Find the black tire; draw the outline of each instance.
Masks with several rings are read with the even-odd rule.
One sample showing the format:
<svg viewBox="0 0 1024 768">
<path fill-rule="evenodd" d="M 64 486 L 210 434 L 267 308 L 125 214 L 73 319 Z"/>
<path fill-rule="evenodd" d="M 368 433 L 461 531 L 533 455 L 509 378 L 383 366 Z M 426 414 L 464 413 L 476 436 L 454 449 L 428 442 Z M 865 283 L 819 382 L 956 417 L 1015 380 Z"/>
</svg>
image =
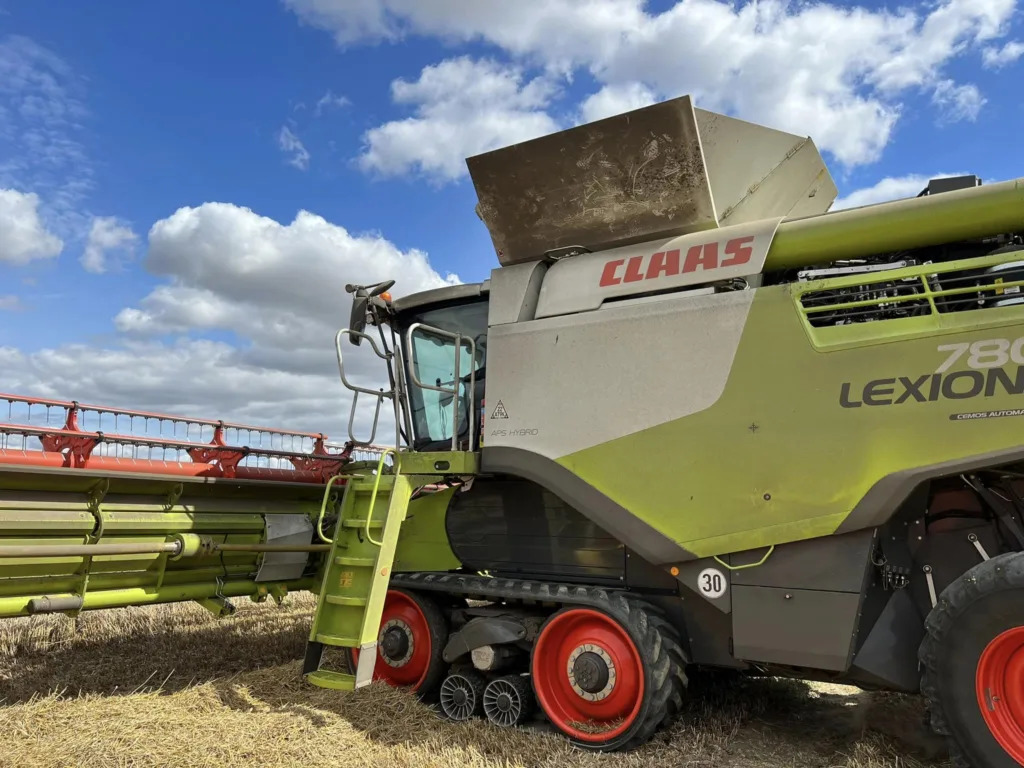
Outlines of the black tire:
<svg viewBox="0 0 1024 768">
<path fill-rule="evenodd" d="M 932 730 L 948 739 L 952 763 L 958 768 L 1020 768 L 1024 763 L 1014 759 L 999 743 L 985 720 L 976 690 L 979 660 L 989 643 L 1006 631 L 1024 627 L 1024 553 L 1008 553 L 981 563 L 962 575 L 944 590 L 926 620 L 926 635 L 918 654 L 923 668 L 921 690 L 930 710 Z M 1024 751 L 1024 738 L 1020 739 L 1020 748 Z"/>
<path fill-rule="evenodd" d="M 542 626 L 531 655 L 531 681 L 538 704 L 554 727 L 576 746 L 587 751 L 615 752 L 632 750 L 649 741 L 658 730 L 670 724 L 681 709 L 687 682 L 684 670 L 687 662 L 677 630 L 670 624 L 656 607 L 635 598 L 598 589 L 588 589 L 596 605 L 565 607 L 552 614 Z M 545 676 L 542 665 L 547 657 L 546 632 L 557 638 L 556 634 L 564 618 L 571 615 L 583 616 L 592 613 L 594 620 L 616 626 L 628 636 L 632 646 L 631 661 L 638 661 L 643 671 L 643 691 L 635 713 L 625 719 L 629 727 L 604 739 L 594 735 L 589 738 L 579 736 L 560 722 L 562 716 L 544 698 L 568 703 L 570 697 L 557 698 L 554 686 L 566 683 Z M 547 661 L 552 675 L 561 674 L 569 680 L 567 669 L 553 661 Z"/>
</svg>

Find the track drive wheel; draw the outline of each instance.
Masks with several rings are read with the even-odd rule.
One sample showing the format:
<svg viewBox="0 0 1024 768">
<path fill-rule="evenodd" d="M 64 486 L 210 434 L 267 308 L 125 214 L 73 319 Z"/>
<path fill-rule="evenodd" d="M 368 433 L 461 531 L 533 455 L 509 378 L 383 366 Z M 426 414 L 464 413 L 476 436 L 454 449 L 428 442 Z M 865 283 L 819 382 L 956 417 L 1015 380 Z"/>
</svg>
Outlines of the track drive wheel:
<svg viewBox="0 0 1024 768">
<path fill-rule="evenodd" d="M 927 633 L 919 654 L 923 667 L 922 690 L 931 711 L 932 729 L 948 738 L 953 764 L 959 768 L 1019 768 L 1024 765 L 1024 554 L 1008 553 L 985 561 L 964 574 L 946 588 L 926 620 Z"/>
<path fill-rule="evenodd" d="M 390 589 L 387 594 L 378 635 L 377 656 L 374 672 L 374 680 L 384 681 L 395 687 L 407 687 L 420 696 L 426 698 L 434 695 L 443 678 L 446 665 L 441 654 L 448 635 L 448 626 L 443 614 L 434 601 L 418 593 L 402 589 Z M 358 661 L 359 650 L 351 649 L 349 663 L 354 672 Z"/>
<path fill-rule="evenodd" d="M 602 608 L 566 607 L 552 614 L 542 626 L 531 655 L 531 678 L 537 701 L 550 722 L 580 748 L 599 751 L 623 751 L 636 748 L 651 738 L 658 728 L 668 724 L 680 708 L 685 684 L 685 661 L 677 633 L 652 606 L 638 600 L 602 593 Z"/>
</svg>

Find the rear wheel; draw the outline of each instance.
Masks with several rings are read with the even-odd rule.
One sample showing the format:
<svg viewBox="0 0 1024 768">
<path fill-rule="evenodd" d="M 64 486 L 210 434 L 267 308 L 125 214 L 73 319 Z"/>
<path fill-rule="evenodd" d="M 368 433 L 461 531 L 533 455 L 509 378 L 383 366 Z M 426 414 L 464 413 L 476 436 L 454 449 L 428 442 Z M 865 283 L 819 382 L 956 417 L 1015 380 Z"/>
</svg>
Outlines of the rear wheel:
<svg viewBox="0 0 1024 768">
<path fill-rule="evenodd" d="M 605 598 L 605 610 L 588 607 L 567 607 L 551 615 L 542 627 L 532 650 L 531 679 L 538 703 L 549 720 L 578 747 L 592 750 L 611 751 L 633 749 L 648 740 L 660 726 L 667 725 L 679 708 L 685 683 L 684 658 L 674 629 L 660 617 L 652 606 L 620 596 Z"/>
<path fill-rule="evenodd" d="M 430 598 L 408 590 L 390 589 L 387 594 L 377 639 L 377 656 L 373 679 L 383 681 L 397 687 L 406 687 L 423 697 L 432 695 L 440 684 L 446 668 L 442 653 L 448 632 L 447 623 L 442 612 Z M 358 661 L 359 651 L 353 648 L 350 652 L 350 666 L 354 670 Z"/>
<path fill-rule="evenodd" d="M 945 590 L 926 621 L 927 635 L 921 647 L 920 658 L 923 665 L 922 692 L 929 704 L 933 730 L 949 738 L 952 760 L 960 768 L 1018 768 L 1024 765 L 1024 554 L 1011 553 L 988 560 L 965 573 Z"/>
</svg>

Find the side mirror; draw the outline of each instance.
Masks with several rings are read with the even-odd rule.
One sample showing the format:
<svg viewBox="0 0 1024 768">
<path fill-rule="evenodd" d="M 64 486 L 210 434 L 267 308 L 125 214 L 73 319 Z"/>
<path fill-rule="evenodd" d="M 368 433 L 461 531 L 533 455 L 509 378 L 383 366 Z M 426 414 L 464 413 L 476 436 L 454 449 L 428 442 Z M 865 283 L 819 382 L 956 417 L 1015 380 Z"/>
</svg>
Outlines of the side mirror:
<svg viewBox="0 0 1024 768">
<path fill-rule="evenodd" d="M 368 306 L 369 299 L 364 296 L 355 295 L 353 298 L 349 327 L 350 330 L 362 333 L 366 326 Z M 349 342 L 355 346 L 360 346 L 362 337 L 349 333 Z"/>
</svg>

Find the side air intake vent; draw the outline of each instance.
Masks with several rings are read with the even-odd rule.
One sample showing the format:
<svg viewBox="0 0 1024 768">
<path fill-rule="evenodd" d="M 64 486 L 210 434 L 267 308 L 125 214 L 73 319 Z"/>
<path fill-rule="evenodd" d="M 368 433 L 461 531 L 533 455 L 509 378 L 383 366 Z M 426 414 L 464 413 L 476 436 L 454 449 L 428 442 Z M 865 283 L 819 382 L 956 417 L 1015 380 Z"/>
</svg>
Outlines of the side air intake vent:
<svg viewBox="0 0 1024 768">
<path fill-rule="evenodd" d="M 929 264 L 881 273 L 846 277 L 832 280 L 807 282 L 800 287 L 800 306 L 809 324 L 816 328 L 972 311 L 1024 304 L 1024 261 L 998 262 L 998 256 L 940 265 Z"/>
</svg>

